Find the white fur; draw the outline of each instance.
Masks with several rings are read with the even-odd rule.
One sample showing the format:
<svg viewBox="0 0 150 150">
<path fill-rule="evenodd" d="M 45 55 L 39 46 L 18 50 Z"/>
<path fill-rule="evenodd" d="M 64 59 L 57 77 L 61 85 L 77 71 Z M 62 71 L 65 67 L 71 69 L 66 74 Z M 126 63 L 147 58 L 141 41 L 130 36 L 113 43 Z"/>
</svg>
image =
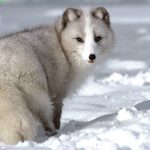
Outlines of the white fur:
<svg viewBox="0 0 150 150">
<path fill-rule="evenodd" d="M 111 29 L 102 21 L 92 20 L 90 14 L 83 15 L 80 9 L 81 16 L 77 15 L 72 8 L 69 11 L 65 17 L 71 17 L 71 21 L 62 17 L 52 25 L 39 27 L 0 38 L 0 139 L 6 143 L 11 144 L 15 144 L 20 141 L 29 140 L 34 140 L 37 134 L 37 124 L 41 122 L 46 132 L 55 133 L 55 129 L 59 129 L 60 125 L 60 121 L 63 104 L 63 100 L 69 96 L 71 96 L 76 92 L 86 79 L 89 74 L 93 73 L 93 69 L 98 65 L 99 60 L 102 60 L 112 46 L 113 40 L 113 34 Z M 105 38 L 102 45 L 95 43 L 94 38 L 93 31 L 104 33 Z M 90 54 L 96 54 L 96 63 L 89 64 L 88 62 Z M 81 43 L 77 42 L 76 37 L 85 33 L 85 42 Z M 80 33 L 82 29 L 85 29 L 84 33 Z M 102 48 L 103 53 L 100 53 Z M 65 21 L 69 21 L 71 22 L 63 22 Z"/>
<path fill-rule="evenodd" d="M 91 23 L 91 19 L 89 15 L 89 12 L 88 14 L 84 14 L 85 16 L 85 38 L 84 42 L 83 55 L 82 53 L 83 59 L 85 59 L 87 62 L 89 59 L 89 55 L 91 54 L 95 54 L 94 48 L 93 33 L 93 27 Z"/>
</svg>

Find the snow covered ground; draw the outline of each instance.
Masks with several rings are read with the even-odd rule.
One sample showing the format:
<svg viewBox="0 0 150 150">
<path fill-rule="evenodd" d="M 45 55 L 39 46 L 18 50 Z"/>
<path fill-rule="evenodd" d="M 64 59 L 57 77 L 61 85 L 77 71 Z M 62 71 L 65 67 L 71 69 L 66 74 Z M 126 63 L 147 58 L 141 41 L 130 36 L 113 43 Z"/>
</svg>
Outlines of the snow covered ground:
<svg viewBox="0 0 150 150">
<path fill-rule="evenodd" d="M 14 146 L 6 145 L 1 142 L 0 145 L 0 149 L 9 150 L 9 149 L 20 150 L 46 150 L 50 149 L 55 150 L 150 150 L 150 16 L 149 18 L 150 10 L 150 5 L 110 5 L 106 7 L 110 11 L 112 23 L 116 36 L 116 46 L 112 52 L 107 62 L 102 65 L 96 70 L 95 75 L 89 78 L 87 82 L 79 92 L 78 95 L 75 95 L 72 100 L 66 100 L 62 118 L 62 125 L 59 133 L 55 136 L 48 138 L 41 135 L 39 138 L 39 142 L 27 141 L 21 144 L 21 142 Z M 64 8 L 48 8 L 48 6 L 34 7 L 20 7 L 16 10 L 16 6 L 8 6 L 6 7 L 0 7 L 0 33 L 3 34 L 6 32 L 13 31 L 28 25 L 40 24 L 42 22 L 49 22 L 57 15 L 61 13 Z"/>
</svg>

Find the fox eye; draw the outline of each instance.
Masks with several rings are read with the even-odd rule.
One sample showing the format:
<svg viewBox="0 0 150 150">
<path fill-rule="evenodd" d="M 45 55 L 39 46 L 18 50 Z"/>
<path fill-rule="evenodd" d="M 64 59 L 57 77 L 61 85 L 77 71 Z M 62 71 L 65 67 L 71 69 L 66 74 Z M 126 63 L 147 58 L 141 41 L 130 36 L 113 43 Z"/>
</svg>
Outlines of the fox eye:
<svg viewBox="0 0 150 150">
<path fill-rule="evenodd" d="M 97 36 L 96 38 L 95 36 L 95 42 L 99 42 L 103 39 L 102 38 L 101 36 Z"/>
<path fill-rule="evenodd" d="M 80 37 L 76 37 L 78 38 L 75 38 L 78 42 L 83 43 L 85 41 Z"/>
</svg>

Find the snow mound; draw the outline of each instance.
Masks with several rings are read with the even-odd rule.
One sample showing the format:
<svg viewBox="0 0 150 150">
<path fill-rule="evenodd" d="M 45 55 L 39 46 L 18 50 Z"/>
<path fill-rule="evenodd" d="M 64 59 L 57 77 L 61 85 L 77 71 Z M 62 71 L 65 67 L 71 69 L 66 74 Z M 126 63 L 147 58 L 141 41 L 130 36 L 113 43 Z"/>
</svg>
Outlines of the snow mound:
<svg viewBox="0 0 150 150">
<path fill-rule="evenodd" d="M 134 76 L 129 77 L 129 75 L 123 75 L 119 73 L 114 73 L 112 74 L 108 77 L 102 80 L 104 81 L 101 82 L 106 83 L 112 84 L 113 83 L 125 85 L 140 86 L 142 86 L 146 84 L 149 84 L 150 82 L 150 69 L 149 71 L 142 73 L 144 72 L 141 72 Z"/>
<path fill-rule="evenodd" d="M 125 108 L 121 109 L 118 113 L 117 120 L 120 121 L 130 120 L 133 119 L 134 116 L 134 112 L 130 110 L 128 110 Z"/>
<path fill-rule="evenodd" d="M 127 150 L 130 149 L 134 150 L 149 149 L 150 147 L 150 127 L 149 129 L 150 121 L 150 116 L 149 118 L 150 113 L 143 113 L 141 116 L 141 112 L 137 112 L 134 116 L 135 117 L 128 117 L 133 115 L 131 115 L 132 110 L 129 110 L 123 109 L 118 112 L 118 116 L 115 117 L 117 118 L 119 115 L 120 119 L 116 119 L 101 122 L 101 120 L 98 121 L 91 124 L 87 126 L 85 121 L 84 126 L 85 127 L 81 129 L 79 124 L 77 130 L 73 131 L 69 130 L 69 131 L 65 133 L 61 133 L 55 137 L 51 137 L 46 141 L 40 144 L 36 144 L 36 148 L 40 150 L 42 150 L 42 147 L 46 147 L 50 149 L 57 150 L 79 150 L 83 149 L 94 150 L 100 149 L 98 150 L 118 150 L 123 149 Z M 70 129 L 76 127 L 76 121 L 71 121 L 71 123 L 69 122 Z M 83 127 L 83 123 L 82 122 L 82 127 Z M 126 118 L 125 120 L 122 118 Z M 125 117 L 128 116 L 127 118 Z M 144 124 L 144 129 L 143 127 Z"/>
</svg>

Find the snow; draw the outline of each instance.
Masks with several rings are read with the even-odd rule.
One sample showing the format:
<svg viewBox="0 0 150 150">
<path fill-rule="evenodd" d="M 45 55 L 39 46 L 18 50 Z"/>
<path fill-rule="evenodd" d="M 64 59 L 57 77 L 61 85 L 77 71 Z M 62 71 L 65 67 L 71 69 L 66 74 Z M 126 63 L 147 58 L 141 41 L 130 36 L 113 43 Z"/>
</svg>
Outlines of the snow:
<svg viewBox="0 0 150 150">
<path fill-rule="evenodd" d="M 135 70 L 139 70 L 143 69 L 148 68 L 148 66 L 145 62 L 141 61 L 137 61 L 133 60 L 135 61 L 130 60 L 126 60 L 112 59 L 114 60 L 110 60 L 106 63 L 106 67 L 112 70 L 112 69 L 117 71 L 118 69 L 119 71 L 122 70 L 130 71 Z"/>
<path fill-rule="evenodd" d="M 150 46 L 149 44 L 150 38 L 150 20 L 149 16 L 150 12 L 149 5 L 134 5 L 134 9 L 129 5 L 119 5 L 107 6 L 111 13 L 112 23 L 116 36 L 116 46 L 114 49 L 107 62 L 96 69 L 96 73 L 88 79 L 86 83 L 72 99 L 66 99 L 62 117 L 62 123 L 61 128 L 58 132 L 58 134 L 52 137 L 47 137 L 43 135 L 39 135 L 37 141 L 30 141 L 20 142 L 14 146 L 5 144 L 0 141 L 0 149 L 7 150 L 50 150 L 48 149 L 57 150 L 133 150 L 150 150 L 150 71 L 150 60 L 149 58 L 150 54 L 149 50 Z M 24 7 L 19 10 L 15 7 L 8 6 L 8 7 L 0 9 L 0 33 L 17 30 L 21 25 L 21 27 L 33 24 L 35 23 L 48 22 L 56 16 L 61 13 L 64 8 L 56 7 L 50 9 L 46 6 L 36 6 L 31 9 Z M 17 15 L 20 10 L 20 16 Z M 37 14 L 40 10 L 41 14 Z M 21 14 L 25 14 L 22 18 Z"/>
<path fill-rule="evenodd" d="M 104 83 L 110 83 L 108 84 L 116 83 L 124 85 L 129 85 L 138 86 L 142 86 L 146 84 L 149 84 L 150 82 L 150 70 L 147 70 L 149 71 L 142 73 L 144 72 L 140 72 L 136 75 L 131 77 L 128 76 L 130 75 L 125 74 L 127 75 L 123 75 L 119 73 L 116 73 L 116 72 L 110 75 L 108 78 L 104 79 L 103 80 Z"/>
<path fill-rule="evenodd" d="M 149 31 L 145 28 L 142 28 L 138 29 L 137 33 L 141 35 L 149 33 L 147 32 Z"/>
<path fill-rule="evenodd" d="M 125 109 L 127 108 L 122 108 L 119 112 L 118 110 L 117 120 L 119 121 L 132 120 L 133 118 L 133 112 L 130 110 Z"/>
</svg>

